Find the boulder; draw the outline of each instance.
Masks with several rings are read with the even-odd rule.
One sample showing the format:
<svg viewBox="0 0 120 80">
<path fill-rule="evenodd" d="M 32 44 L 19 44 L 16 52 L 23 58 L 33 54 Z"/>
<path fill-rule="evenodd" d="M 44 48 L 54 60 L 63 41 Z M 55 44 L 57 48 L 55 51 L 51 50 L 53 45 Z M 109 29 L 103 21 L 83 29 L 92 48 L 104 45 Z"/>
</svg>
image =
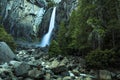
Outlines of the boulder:
<svg viewBox="0 0 120 80">
<path fill-rule="evenodd" d="M 73 80 L 72 77 L 68 76 L 67 76 L 62 79 L 64 80 Z"/>
<path fill-rule="evenodd" d="M 51 68 L 52 72 L 54 72 L 56 74 L 61 74 L 62 72 L 66 72 L 67 71 L 67 67 L 65 66 L 56 66 L 58 67 Z"/>
<path fill-rule="evenodd" d="M 11 69 L 0 68 L 0 78 L 3 78 L 1 79 L 0 80 L 16 80 L 15 77 L 12 72 Z"/>
<path fill-rule="evenodd" d="M 13 65 L 14 67 L 14 69 L 16 76 L 26 76 L 26 75 L 30 69 L 30 65 L 26 64 L 28 63 L 22 62 L 17 62 Z"/>
<path fill-rule="evenodd" d="M 8 45 L 4 42 L 0 42 L 0 64 L 5 62 L 9 62 L 11 60 L 16 58 L 15 54 L 13 52 Z"/>
<path fill-rule="evenodd" d="M 50 68 L 55 68 L 59 65 L 59 61 L 55 59 L 55 60 L 51 62 Z"/>
<path fill-rule="evenodd" d="M 120 80 L 120 73 L 116 76 L 118 80 Z"/>
<path fill-rule="evenodd" d="M 79 76 L 80 74 L 80 73 L 77 69 L 73 69 L 72 72 L 75 76 Z"/>
<path fill-rule="evenodd" d="M 28 74 L 28 76 L 36 79 L 43 78 L 44 74 L 44 72 L 37 69 L 37 68 L 33 68 L 35 69 L 29 71 Z"/>
<path fill-rule="evenodd" d="M 112 80 L 111 77 L 111 72 L 110 72 L 106 70 L 100 70 L 99 73 L 100 80 Z"/>
<path fill-rule="evenodd" d="M 66 65 L 69 61 L 66 57 L 60 62 L 60 65 Z"/>
<path fill-rule="evenodd" d="M 45 78 L 45 80 L 50 80 L 51 78 L 51 74 L 50 73 L 46 73 Z"/>
<path fill-rule="evenodd" d="M 35 79 L 28 78 L 23 79 L 26 80 L 33 80 Z M 22 79 L 21 78 L 21 80 L 22 80 Z"/>
</svg>

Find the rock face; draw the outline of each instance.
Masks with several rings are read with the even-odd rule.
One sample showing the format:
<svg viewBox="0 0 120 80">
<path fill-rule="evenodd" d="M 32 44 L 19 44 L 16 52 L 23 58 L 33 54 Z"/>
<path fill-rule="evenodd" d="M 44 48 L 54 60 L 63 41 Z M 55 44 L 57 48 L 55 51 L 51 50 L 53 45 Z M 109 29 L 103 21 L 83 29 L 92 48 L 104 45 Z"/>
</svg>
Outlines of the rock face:
<svg viewBox="0 0 120 80">
<path fill-rule="evenodd" d="M 0 3 L 1 3 L 0 6 L 2 9 L 0 13 L 0 14 L 2 17 L 1 23 L 4 24 L 5 27 L 7 31 L 13 35 L 14 37 L 18 39 L 19 38 L 23 38 L 28 41 L 34 40 L 32 39 L 37 37 L 36 36 L 38 27 L 38 26 L 41 22 L 42 18 L 42 14 L 43 15 L 45 11 L 44 8 L 46 5 L 46 4 L 45 0 L 1 0 Z"/>
<path fill-rule="evenodd" d="M 6 16 L 4 15 L 6 11 L 5 7 L 7 6 L 7 0 L 2 0 L 4 1 L 0 1 L 1 5 L 0 3 L 0 15 L 2 18 L 0 21 L 1 24 L 3 20 L 3 16 Z M 2 9 L 2 10 L 1 11 L 1 9 Z"/>
<path fill-rule="evenodd" d="M 5 62 L 9 62 L 11 60 L 15 58 L 15 56 L 11 49 L 9 47 L 5 42 L 0 42 L 0 64 Z"/>
<path fill-rule="evenodd" d="M 57 1 L 60 3 L 57 5 L 56 13 L 55 24 L 55 28 L 53 34 L 53 38 L 54 36 L 54 32 L 55 34 L 60 26 L 60 23 L 63 22 L 68 23 L 70 15 L 71 15 L 72 10 L 76 8 L 77 4 L 77 0 L 61 0 L 61 2 Z M 44 34 L 48 32 L 49 25 L 50 19 L 52 8 L 49 8 L 44 15 L 42 22 L 39 26 L 42 28 L 39 29 L 39 33 L 40 35 L 38 36 L 42 37 L 43 35 Z"/>
<path fill-rule="evenodd" d="M 63 0 L 59 3 L 58 8 L 56 14 L 57 14 L 56 18 L 56 22 L 59 26 L 60 24 L 61 21 L 65 22 L 69 22 L 68 21 L 72 12 L 72 10 L 74 10 L 77 6 L 77 0 Z"/>
<path fill-rule="evenodd" d="M 41 38 L 42 38 L 44 34 L 48 32 L 50 19 L 52 10 L 53 8 L 51 7 L 47 9 L 46 8 L 48 7 L 47 2 L 49 0 L 1 0 L 0 3 L 1 12 L 0 10 L 0 16 L 2 16 L 2 19 L 0 21 L 5 27 L 7 31 L 8 32 L 13 35 L 15 39 L 19 41 L 20 40 L 28 41 L 30 42 L 36 40 L 38 36 Z M 69 20 L 69 17 L 72 11 L 76 6 L 77 2 L 77 0 L 51 0 L 54 1 L 57 5 L 56 15 L 55 26 L 57 27 L 55 27 L 53 35 L 56 33 L 60 25 L 61 21 L 66 22 L 66 24 Z"/>
<path fill-rule="evenodd" d="M 39 25 L 41 28 L 39 28 L 39 36 L 41 37 L 46 33 L 48 32 L 50 20 L 52 11 L 53 8 L 49 8 L 46 12 L 43 17 L 42 23 Z"/>
</svg>

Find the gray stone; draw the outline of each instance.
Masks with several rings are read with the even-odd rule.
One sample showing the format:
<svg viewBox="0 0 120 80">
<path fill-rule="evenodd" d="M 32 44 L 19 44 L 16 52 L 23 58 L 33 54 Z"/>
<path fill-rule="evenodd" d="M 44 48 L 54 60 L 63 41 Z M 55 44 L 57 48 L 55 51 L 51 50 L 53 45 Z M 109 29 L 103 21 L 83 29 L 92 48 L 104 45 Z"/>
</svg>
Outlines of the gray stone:
<svg viewBox="0 0 120 80">
<path fill-rule="evenodd" d="M 15 74 L 18 76 L 27 76 L 24 74 L 27 74 L 30 69 L 30 65 L 27 64 L 23 62 L 21 63 L 16 66 L 17 65 L 14 66 L 15 70 Z"/>
<path fill-rule="evenodd" d="M 120 80 L 120 74 L 119 74 L 116 76 L 118 80 L 119 78 Z"/>
<path fill-rule="evenodd" d="M 87 80 L 94 80 L 90 77 L 88 76 L 84 79 Z"/>
<path fill-rule="evenodd" d="M 50 68 L 54 68 L 58 66 L 59 65 L 59 61 L 55 60 L 53 61 L 52 62 Z"/>
<path fill-rule="evenodd" d="M 58 66 L 51 69 L 55 74 L 61 74 L 62 72 L 66 72 L 67 71 L 67 67 L 65 66 Z"/>
<path fill-rule="evenodd" d="M 34 69 L 29 71 L 28 73 L 28 77 L 29 75 L 30 77 L 38 79 L 43 77 L 44 76 L 44 72 L 39 70 L 35 68 Z"/>
<path fill-rule="evenodd" d="M 19 38 L 25 37 L 24 38 L 24 40 L 29 41 L 34 40 L 32 39 L 36 39 L 36 37 L 38 26 L 40 23 L 42 19 L 42 15 L 44 14 L 44 8 L 46 4 L 46 3 L 40 0 L 34 0 L 35 2 L 34 4 L 27 1 L 33 1 L 31 0 L 16 0 L 18 1 L 14 0 L 2 0 L 4 1 L 0 1 L 0 3 L 3 3 L 5 3 L 1 5 L 1 4 L 0 5 L 0 7 L 3 6 L 1 11 L 0 14 L 1 14 L 3 19 L 2 20 L 3 24 L 9 33 L 11 33 L 14 37 L 18 39 Z M 41 11 L 41 12 L 38 11 L 42 10 Z M 33 37 L 35 38 L 32 38 Z"/>
<path fill-rule="evenodd" d="M 66 65 L 69 61 L 66 57 L 60 62 L 60 65 Z"/>
<path fill-rule="evenodd" d="M 35 79 L 28 78 L 23 79 L 26 80 L 33 80 Z"/>
<path fill-rule="evenodd" d="M 15 54 L 13 52 L 5 42 L 0 42 L 0 64 L 6 62 L 8 62 L 13 59 L 16 58 Z"/>
<path fill-rule="evenodd" d="M 72 72 L 75 76 L 79 76 L 80 74 L 80 73 L 77 69 L 73 69 L 75 70 L 72 70 Z"/>
<path fill-rule="evenodd" d="M 50 80 L 51 78 L 51 74 L 50 73 L 46 73 L 45 78 L 45 80 Z"/>
<path fill-rule="evenodd" d="M 55 80 L 64 80 L 62 78 L 58 78 Z"/>
<path fill-rule="evenodd" d="M 72 78 L 73 77 L 67 76 L 62 79 L 64 80 L 72 80 Z"/>
<path fill-rule="evenodd" d="M 101 80 L 112 80 L 111 75 L 111 73 L 109 71 L 105 70 L 100 70 L 99 72 L 99 76 Z"/>
<path fill-rule="evenodd" d="M 0 80 L 4 80 L 1 78 L 0 76 Z"/>
<path fill-rule="evenodd" d="M 11 70 L 12 69 L 8 69 L 0 68 L 0 77 L 4 80 L 16 80 L 16 79 Z"/>
</svg>

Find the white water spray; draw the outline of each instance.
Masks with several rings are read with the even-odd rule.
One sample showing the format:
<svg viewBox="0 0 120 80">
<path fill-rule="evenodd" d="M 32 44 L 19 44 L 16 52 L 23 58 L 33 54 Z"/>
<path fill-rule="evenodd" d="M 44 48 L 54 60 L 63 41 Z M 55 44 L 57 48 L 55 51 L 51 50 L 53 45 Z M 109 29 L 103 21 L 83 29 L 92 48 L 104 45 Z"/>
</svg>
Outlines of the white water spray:
<svg viewBox="0 0 120 80">
<path fill-rule="evenodd" d="M 56 7 L 54 7 L 51 17 L 50 23 L 49 26 L 49 30 L 48 31 L 44 36 L 42 40 L 40 45 L 41 47 L 45 47 L 50 44 L 50 40 L 52 33 L 52 32 L 54 28 L 55 19 Z"/>
</svg>

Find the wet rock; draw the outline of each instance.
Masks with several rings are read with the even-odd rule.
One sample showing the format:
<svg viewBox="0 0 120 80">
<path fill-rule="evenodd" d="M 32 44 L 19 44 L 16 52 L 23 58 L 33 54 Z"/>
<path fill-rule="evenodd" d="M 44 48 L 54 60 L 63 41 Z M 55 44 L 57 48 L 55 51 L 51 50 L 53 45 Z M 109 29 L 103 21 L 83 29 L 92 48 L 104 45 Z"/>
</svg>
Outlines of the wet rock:
<svg viewBox="0 0 120 80">
<path fill-rule="evenodd" d="M 46 12 L 43 17 L 43 19 L 40 25 L 39 26 L 41 27 L 38 32 L 40 35 L 38 36 L 43 37 L 42 35 L 46 34 L 48 31 L 49 27 L 49 23 L 51 15 L 53 8 L 49 8 Z"/>
<path fill-rule="evenodd" d="M 5 62 L 9 62 L 11 60 L 15 59 L 17 57 L 15 55 L 8 45 L 4 42 L 0 42 L 0 64 Z"/>
</svg>

